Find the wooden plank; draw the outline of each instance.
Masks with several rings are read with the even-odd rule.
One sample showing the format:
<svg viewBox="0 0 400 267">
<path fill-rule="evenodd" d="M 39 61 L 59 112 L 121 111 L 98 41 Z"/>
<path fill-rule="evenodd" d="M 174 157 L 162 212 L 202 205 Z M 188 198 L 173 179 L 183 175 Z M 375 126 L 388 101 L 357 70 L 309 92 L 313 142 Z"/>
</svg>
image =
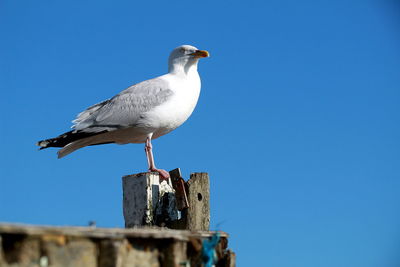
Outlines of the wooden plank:
<svg viewBox="0 0 400 267">
<path fill-rule="evenodd" d="M 187 181 L 188 192 L 188 196 L 189 206 L 185 215 L 187 222 L 186 229 L 195 230 L 208 231 L 210 223 L 210 207 L 209 200 L 210 202 L 209 183 L 209 177 L 207 173 L 192 173 L 188 182 Z"/>
<path fill-rule="evenodd" d="M 12 242 L 6 242 L 10 240 L 4 239 L 4 247 L 0 247 L 0 248 L 4 253 L 4 258 L 0 262 L 4 262 L 0 266 L 7 266 L 6 263 L 12 263 L 16 262 L 20 263 L 20 266 L 33 266 L 35 262 L 40 256 L 41 251 L 40 250 L 41 244 L 39 239 L 31 236 L 26 237 L 26 236 L 17 235 L 12 237 Z M 5 246 L 8 249 L 4 249 Z"/>
<path fill-rule="evenodd" d="M 126 245 L 127 242 L 126 239 L 117 240 L 113 239 L 100 239 L 98 246 L 99 251 L 98 252 L 98 267 L 121 266 L 121 258 L 120 254 L 127 250 Z"/>
<path fill-rule="evenodd" d="M 84 227 L 66 226 L 62 227 L 58 226 L 44 226 L 21 224 L 12 224 L 0 223 L 0 234 L 40 235 L 65 235 L 78 237 L 101 238 L 121 239 L 122 238 L 139 238 L 162 239 L 169 239 L 187 241 L 191 238 L 203 238 L 212 236 L 215 232 L 213 231 L 198 231 L 178 230 L 174 230 L 166 228 L 154 227 L 145 227 L 129 229 L 121 228 L 102 228 Z M 228 233 L 220 232 L 222 237 L 228 237 Z"/>
<path fill-rule="evenodd" d="M 58 242 L 50 241 L 46 241 L 42 242 L 42 251 L 48 258 L 48 260 L 51 264 L 51 266 L 80 267 L 97 267 L 97 245 L 89 239 L 83 238 L 70 238 L 67 243 L 61 246 Z"/>
<path fill-rule="evenodd" d="M 188 233 L 192 235 L 186 240 L 178 240 L 170 238 L 158 239 L 126 236 L 122 238 L 117 238 L 113 235 L 100 238 L 94 238 L 90 235 L 75 236 L 67 235 L 71 229 L 76 227 L 50 227 L 23 225 L 8 225 L 0 224 L 0 240 L 5 241 L 0 248 L 0 253 L 4 253 L 0 259 L 0 266 L 5 267 L 29 266 L 78 267 L 107 267 L 111 266 L 126 267 L 132 266 L 165 267 L 192 266 L 202 266 L 203 261 L 202 252 L 202 246 L 206 238 L 193 237 L 196 233 L 172 230 L 172 232 Z M 217 266 L 226 267 L 234 267 L 234 253 L 225 250 L 226 242 L 222 238 L 216 249 Z M 128 229 L 111 229 L 124 232 L 133 232 Z M 61 228 L 56 230 L 63 233 L 58 235 L 53 232 L 54 228 Z M 104 229 L 91 229 L 91 231 L 103 231 Z M 21 234 L 23 228 L 25 233 L 29 232 L 32 234 Z M 164 229 L 158 229 L 159 232 L 164 232 Z M 155 230 L 153 229 L 140 229 L 144 230 Z"/>
<path fill-rule="evenodd" d="M 226 255 L 225 257 L 226 261 L 225 267 L 235 267 L 236 265 L 236 254 L 231 250 L 227 250 Z"/>
<path fill-rule="evenodd" d="M 187 242 L 178 241 L 176 242 L 168 242 L 170 243 L 164 245 L 165 248 L 163 249 L 162 253 L 163 257 L 162 262 L 163 262 L 162 266 L 165 267 L 173 267 L 188 266 L 189 261 L 188 257 L 187 248 Z"/>
</svg>

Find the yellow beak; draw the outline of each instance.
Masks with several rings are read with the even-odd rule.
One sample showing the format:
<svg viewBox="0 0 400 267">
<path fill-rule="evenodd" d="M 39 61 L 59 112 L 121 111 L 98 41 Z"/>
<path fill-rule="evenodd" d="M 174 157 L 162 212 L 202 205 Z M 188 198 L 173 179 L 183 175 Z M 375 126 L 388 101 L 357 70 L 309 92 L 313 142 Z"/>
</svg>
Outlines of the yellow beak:
<svg viewBox="0 0 400 267">
<path fill-rule="evenodd" d="M 196 58 L 200 58 L 209 57 L 209 52 L 205 50 L 197 50 L 193 53 L 190 54 L 196 57 Z"/>
</svg>

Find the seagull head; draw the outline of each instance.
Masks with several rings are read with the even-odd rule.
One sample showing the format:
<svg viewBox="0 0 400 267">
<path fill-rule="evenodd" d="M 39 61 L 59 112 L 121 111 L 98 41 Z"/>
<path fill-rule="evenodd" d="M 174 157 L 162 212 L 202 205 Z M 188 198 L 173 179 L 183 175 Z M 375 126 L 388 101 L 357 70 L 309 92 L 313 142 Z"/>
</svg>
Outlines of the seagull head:
<svg viewBox="0 0 400 267">
<path fill-rule="evenodd" d="M 196 71 L 199 58 L 209 57 L 209 53 L 204 50 L 200 50 L 193 46 L 187 45 L 183 45 L 174 49 L 171 53 L 169 57 L 169 72 L 182 72 L 188 74 L 192 69 Z"/>
</svg>

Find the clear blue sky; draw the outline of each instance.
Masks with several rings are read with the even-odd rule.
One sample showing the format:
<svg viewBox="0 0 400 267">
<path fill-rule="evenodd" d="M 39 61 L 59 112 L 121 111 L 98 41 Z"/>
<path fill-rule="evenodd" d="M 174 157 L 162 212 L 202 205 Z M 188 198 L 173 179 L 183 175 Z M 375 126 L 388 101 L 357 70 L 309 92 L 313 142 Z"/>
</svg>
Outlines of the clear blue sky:
<svg viewBox="0 0 400 267">
<path fill-rule="evenodd" d="M 86 225 L 90 219 L 105 227 L 123 226 L 121 203 L 121 176 L 147 170 L 143 145 L 107 145 L 82 149 L 58 161 L 55 148 L 37 152 L 35 142 L 43 138 L 53 137 L 69 129 L 71 120 L 84 108 L 110 97 L 134 83 L 166 73 L 169 51 L 180 44 L 191 44 L 210 51 L 211 57 L 200 62 L 199 68 L 203 83 L 201 96 L 195 112 L 185 124 L 172 133 L 154 141 L 156 163 L 164 169 L 181 168 L 186 177 L 192 172 L 208 172 L 211 177 L 211 204 L 212 226 L 231 233 L 230 246 L 237 254 L 238 266 L 308 267 L 394 267 L 400 265 L 400 5 L 398 1 L 161 1 L 23 1 L 1 0 L 0 5 L 0 30 L 1 146 L 0 221 L 60 225 Z"/>
</svg>

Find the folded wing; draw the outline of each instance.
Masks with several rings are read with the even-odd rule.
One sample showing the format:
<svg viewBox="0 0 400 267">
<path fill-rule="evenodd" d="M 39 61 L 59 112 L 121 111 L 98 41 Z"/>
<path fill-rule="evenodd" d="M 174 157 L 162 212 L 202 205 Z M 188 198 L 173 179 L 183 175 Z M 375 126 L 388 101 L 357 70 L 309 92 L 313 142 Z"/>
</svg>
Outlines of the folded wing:
<svg viewBox="0 0 400 267">
<path fill-rule="evenodd" d="M 140 117 L 144 115 L 148 111 L 160 105 L 169 99 L 173 95 L 173 91 L 169 89 L 167 82 L 159 78 L 156 78 L 139 83 L 128 88 L 112 98 L 92 106 L 79 114 L 73 122 L 74 124 L 73 128 L 78 131 L 91 132 L 97 132 L 110 131 L 135 126 Z"/>
<path fill-rule="evenodd" d="M 63 153 L 61 156 L 65 155 L 80 147 L 89 145 L 114 142 L 111 140 L 103 140 L 97 137 L 96 142 L 91 142 L 90 138 L 109 132 L 130 127 L 135 127 L 139 119 L 149 111 L 165 102 L 173 95 L 173 91 L 169 89 L 169 83 L 160 78 L 156 78 L 133 85 L 112 98 L 99 103 L 92 106 L 80 113 L 74 121 L 73 130 L 62 134 L 54 138 L 39 141 L 37 144 L 42 149 L 50 147 L 69 147 L 67 151 L 59 151 Z"/>
</svg>

